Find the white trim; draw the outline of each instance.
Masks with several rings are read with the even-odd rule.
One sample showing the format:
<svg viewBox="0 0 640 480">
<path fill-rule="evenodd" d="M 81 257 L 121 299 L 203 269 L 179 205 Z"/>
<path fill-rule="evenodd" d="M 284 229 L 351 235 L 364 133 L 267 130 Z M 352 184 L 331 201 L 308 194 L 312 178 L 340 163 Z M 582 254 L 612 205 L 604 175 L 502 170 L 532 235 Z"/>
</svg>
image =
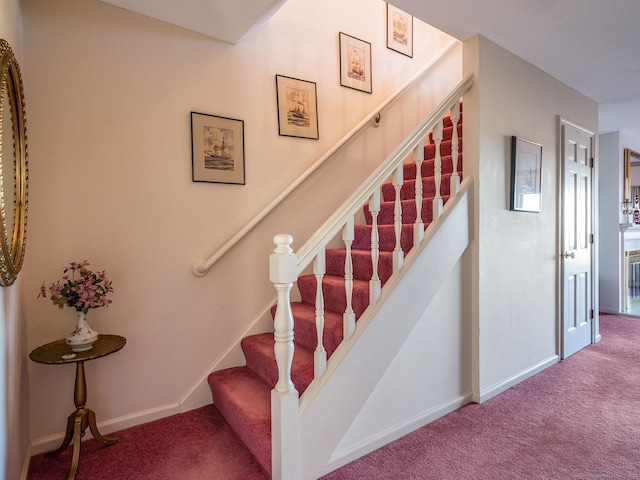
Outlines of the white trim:
<svg viewBox="0 0 640 480">
<path fill-rule="evenodd" d="M 521 371 L 510 377 L 486 389 L 479 393 L 475 392 L 473 394 L 473 400 L 477 403 L 481 403 L 485 402 L 527 379 L 533 376 L 551 366 L 559 362 L 559 355 L 552 355 L 552 356 L 526 369 Z"/>
<path fill-rule="evenodd" d="M 179 413 L 179 405 L 176 403 L 150 409 L 97 423 L 98 428 L 103 434 L 107 434 L 135 426 L 147 423 Z M 61 443 L 64 437 L 64 433 L 59 433 L 37 439 L 31 443 L 31 455 L 36 455 L 57 448 Z M 91 434 L 86 434 L 83 439 L 92 438 Z"/>
<path fill-rule="evenodd" d="M 320 475 L 324 475 L 345 465 L 422 427 L 446 415 L 471 402 L 472 395 L 471 393 L 456 398 L 420 413 L 399 424 L 392 426 L 357 443 L 343 450 L 332 454 L 327 465 Z"/>
<path fill-rule="evenodd" d="M 28 443 L 24 453 L 23 463 L 21 475 L 20 476 L 20 480 L 27 480 L 28 478 L 29 469 L 30 465 L 30 461 L 32 454 L 32 447 L 31 443 Z"/>
</svg>

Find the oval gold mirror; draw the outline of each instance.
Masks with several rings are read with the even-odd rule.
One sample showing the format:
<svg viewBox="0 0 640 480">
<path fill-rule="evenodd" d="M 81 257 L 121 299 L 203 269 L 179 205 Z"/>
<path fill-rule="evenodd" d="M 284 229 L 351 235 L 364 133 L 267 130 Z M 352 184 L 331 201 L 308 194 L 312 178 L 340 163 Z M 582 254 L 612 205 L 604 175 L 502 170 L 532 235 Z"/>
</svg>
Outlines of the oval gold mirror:
<svg viewBox="0 0 640 480">
<path fill-rule="evenodd" d="M 0 104 L 0 245 L 0 285 L 9 286 L 13 284 L 22 266 L 26 243 L 27 197 L 28 172 L 27 167 L 26 118 L 22 79 L 18 63 L 8 42 L 0 39 L 0 70 L 2 77 Z"/>
</svg>

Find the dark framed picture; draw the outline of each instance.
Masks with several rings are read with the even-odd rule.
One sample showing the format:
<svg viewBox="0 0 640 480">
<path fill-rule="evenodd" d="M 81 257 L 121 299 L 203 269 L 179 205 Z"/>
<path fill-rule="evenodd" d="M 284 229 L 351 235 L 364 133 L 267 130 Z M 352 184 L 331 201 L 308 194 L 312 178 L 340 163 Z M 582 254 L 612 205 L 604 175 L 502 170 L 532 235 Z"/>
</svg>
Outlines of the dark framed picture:
<svg viewBox="0 0 640 480">
<path fill-rule="evenodd" d="M 412 58 L 413 56 L 413 16 L 412 16 L 392 5 L 387 3 L 387 48 L 395 51 Z"/>
<path fill-rule="evenodd" d="M 514 211 L 537 212 L 541 212 L 541 184 L 542 162 L 542 145 L 513 136 L 511 139 L 511 193 L 510 210 Z"/>
<path fill-rule="evenodd" d="M 240 120 L 195 112 L 191 112 L 192 154 L 192 181 L 197 182 L 203 182 L 237 184 L 245 185 L 244 136 L 244 122 Z"/>
<path fill-rule="evenodd" d="M 367 42 L 341 32 L 339 32 L 340 56 L 340 78 L 341 86 L 358 90 L 368 93 L 372 93 L 371 43 Z"/>
<path fill-rule="evenodd" d="M 319 139 L 316 83 L 284 76 L 276 75 L 277 102 L 279 135 L 313 139 Z"/>
</svg>

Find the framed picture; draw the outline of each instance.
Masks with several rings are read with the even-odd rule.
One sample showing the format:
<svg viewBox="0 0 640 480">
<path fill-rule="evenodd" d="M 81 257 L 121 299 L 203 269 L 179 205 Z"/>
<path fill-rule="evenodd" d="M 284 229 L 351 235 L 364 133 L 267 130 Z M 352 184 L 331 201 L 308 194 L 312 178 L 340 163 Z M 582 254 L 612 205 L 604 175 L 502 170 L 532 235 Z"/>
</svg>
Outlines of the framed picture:
<svg viewBox="0 0 640 480">
<path fill-rule="evenodd" d="M 196 112 L 191 112 L 192 154 L 192 181 L 197 182 L 205 182 L 235 184 L 245 185 L 244 143 L 244 121 Z"/>
<path fill-rule="evenodd" d="M 277 102 L 279 135 L 313 139 L 319 139 L 318 123 L 316 83 L 279 75 L 276 75 Z"/>
<path fill-rule="evenodd" d="M 367 42 L 340 32 L 339 34 L 340 52 L 340 78 L 341 86 L 358 90 L 368 93 L 372 93 L 371 44 Z"/>
<path fill-rule="evenodd" d="M 413 58 L 413 16 L 412 16 L 392 5 L 387 3 L 387 48 Z"/>
<path fill-rule="evenodd" d="M 511 193 L 510 210 L 514 211 L 541 212 L 541 189 L 542 145 L 513 136 L 511 140 Z"/>
</svg>

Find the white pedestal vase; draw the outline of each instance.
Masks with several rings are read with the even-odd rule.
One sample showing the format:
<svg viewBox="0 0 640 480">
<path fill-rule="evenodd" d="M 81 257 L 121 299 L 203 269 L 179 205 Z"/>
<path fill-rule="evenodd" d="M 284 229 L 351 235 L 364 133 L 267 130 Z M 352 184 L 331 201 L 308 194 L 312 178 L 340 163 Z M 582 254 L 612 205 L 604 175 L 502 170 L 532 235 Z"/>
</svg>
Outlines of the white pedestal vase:
<svg viewBox="0 0 640 480">
<path fill-rule="evenodd" d="M 79 352 L 86 351 L 92 348 L 93 344 L 98 338 L 98 333 L 87 324 L 86 315 L 83 311 L 78 311 L 78 321 L 77 326 L 73 333 L 66 337 L 66 343 L 71 346 L 72 352 Z"/>
</svg>

